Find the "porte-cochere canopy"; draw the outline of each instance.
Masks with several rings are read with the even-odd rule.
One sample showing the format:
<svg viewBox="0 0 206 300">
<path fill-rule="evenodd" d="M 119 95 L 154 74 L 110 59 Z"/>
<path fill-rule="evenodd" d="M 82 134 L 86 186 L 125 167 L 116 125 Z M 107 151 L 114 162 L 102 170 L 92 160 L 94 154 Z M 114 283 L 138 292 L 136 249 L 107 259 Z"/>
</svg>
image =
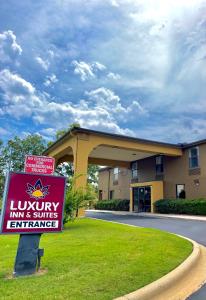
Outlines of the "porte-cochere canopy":
<svg viewBox="0 0 206 300">
<path fill-rule="evenodd" d="M 123 167 L 130 168 L 130 162 L 155 155 L 182 156 L 182 151 L 181 146 L 165 143 L 141 139 L 120 135 L 91 130 L 77 127 L 75 127 L 50 146 L 43 154 L 54 157 L 57 165 L 63 162 L 73 162 L 74 166 L 74 175 L 82 175 L 76 178 L 76 186 L 84 188 L 87 180 L 87 170 L 88 164 L 94 164 L 113 167 Z"/>
</svg>

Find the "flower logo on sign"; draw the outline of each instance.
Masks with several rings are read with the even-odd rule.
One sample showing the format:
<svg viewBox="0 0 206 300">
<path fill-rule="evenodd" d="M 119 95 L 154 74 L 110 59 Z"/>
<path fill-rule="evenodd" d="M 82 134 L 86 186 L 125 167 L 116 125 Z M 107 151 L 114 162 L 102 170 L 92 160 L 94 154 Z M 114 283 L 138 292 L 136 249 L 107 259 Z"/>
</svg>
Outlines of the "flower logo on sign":
<svg viewBox="0 0 206 300">
<path fill-rule="evenodd" d="M 35 184 L 36 185 L 32 185 L 29 183 L 27 183 L 27 188 L 26 192 L 31 196 L 29 197 L 36 199 L 34 200 L 44 199 L 47 194 L 48 196 L 49 192 L 49 186 L 47 185 L 48 186 L 43 186 L 41 181 L 42 180 L 38 179 Z"/>
</svg>

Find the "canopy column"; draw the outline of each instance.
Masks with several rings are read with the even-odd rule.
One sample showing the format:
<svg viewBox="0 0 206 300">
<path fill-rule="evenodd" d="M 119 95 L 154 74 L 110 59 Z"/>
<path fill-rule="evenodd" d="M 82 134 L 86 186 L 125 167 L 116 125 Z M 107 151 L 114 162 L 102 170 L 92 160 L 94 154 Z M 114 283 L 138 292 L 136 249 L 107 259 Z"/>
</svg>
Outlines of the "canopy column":
<svg viewBox="0 0 206 300">
<path fill-rule="evenodd" d="M 90 153 L 92 149 L 92 147 L 89 142 L 89 141 L 83 139 L 82 141 L 81 137 L 77 136 L 76 143 L 76 144 L 73 149 L 74 159 L 74 172 L 75 184 L 75 188 L 77 189 L 82 188 L 80 189 L 85 189 L 87 184 L 88 161 L 88 158 Z M 79 216 L 83 216 L 86 214 L 85 213 L 84 209 L 80 209 L 79 214 Z"/>
<path fill-rule="evenodd" d="M 85 149 L 85 145 L 82 145 L 81 141 L 78 141 L 77 139 L 77 147 L 74 147 L 77 149 L 74 149 L 75 153 L 74 154 L 74 169 L 75 183 L 75 187 L 78 188 L 85 188 L 87 183 L 87 178 L 88 160 L 88 155 L 89 157 L 88 149 Z"/>
</svg>

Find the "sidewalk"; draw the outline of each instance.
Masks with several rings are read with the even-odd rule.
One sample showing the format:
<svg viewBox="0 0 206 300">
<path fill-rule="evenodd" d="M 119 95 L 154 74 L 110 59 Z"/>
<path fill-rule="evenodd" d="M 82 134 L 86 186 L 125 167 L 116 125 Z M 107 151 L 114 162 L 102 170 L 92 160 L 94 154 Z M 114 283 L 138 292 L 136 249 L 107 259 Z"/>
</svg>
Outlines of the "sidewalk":
<svg viewBox="0 0 206 300">
<path fill-rule="evenodd" d="M 92 210 L 86 210 L 86 212 L 106 213 L 115 214 L 115 215 L 132 216 L 142 217 L 153 218 L 171 218 L 182 219 L 191 220 L 206 221 L 206 216 L 189 215 L 185 215 L 167 214 L 149 213 L 140 212 L 142 213 L 133 212 L 119 211 L 100 210 L 94 210 L 90 209 Z"/>
</svg>

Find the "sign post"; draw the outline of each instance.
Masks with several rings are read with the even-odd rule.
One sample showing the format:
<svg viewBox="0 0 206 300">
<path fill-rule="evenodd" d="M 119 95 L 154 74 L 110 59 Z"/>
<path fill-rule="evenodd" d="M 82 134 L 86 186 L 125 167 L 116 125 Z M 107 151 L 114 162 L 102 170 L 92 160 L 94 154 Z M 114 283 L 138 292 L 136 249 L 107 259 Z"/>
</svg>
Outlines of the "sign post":
<svg viewBox="0 0 206 300">
<path fill-rule="evenodd" d="M 32 234 L 28 235 L 24 234 L 21 234 L 19 238 L 19 242 L 15 261 L 14 271 L 13 275 L 16 277 L 21 276 L 34 274 L 37 270 L 37 265 L 40 260 L 39 251 L 39 246 L 41 234 Z"/>
<path fill-rule="evenodd" d="M 20 234 L 19 242 L 14 269 L 14 276 L 18 276 L 27 275 L 35 273 L 37 268 L 40 264 L 40 258 L 43 254 L 43 249 L 39 249 L 40 238 L 42 233 L 54 232 L 58 232 L 62 231 L 63 225 L 63 213 L 65 193 L 66 177 L 57 176 L 28 173 L 18 173 L 10 172 L 7 179 L 6 184 L 0 226 L 2 234 Z"/>
</svg>

